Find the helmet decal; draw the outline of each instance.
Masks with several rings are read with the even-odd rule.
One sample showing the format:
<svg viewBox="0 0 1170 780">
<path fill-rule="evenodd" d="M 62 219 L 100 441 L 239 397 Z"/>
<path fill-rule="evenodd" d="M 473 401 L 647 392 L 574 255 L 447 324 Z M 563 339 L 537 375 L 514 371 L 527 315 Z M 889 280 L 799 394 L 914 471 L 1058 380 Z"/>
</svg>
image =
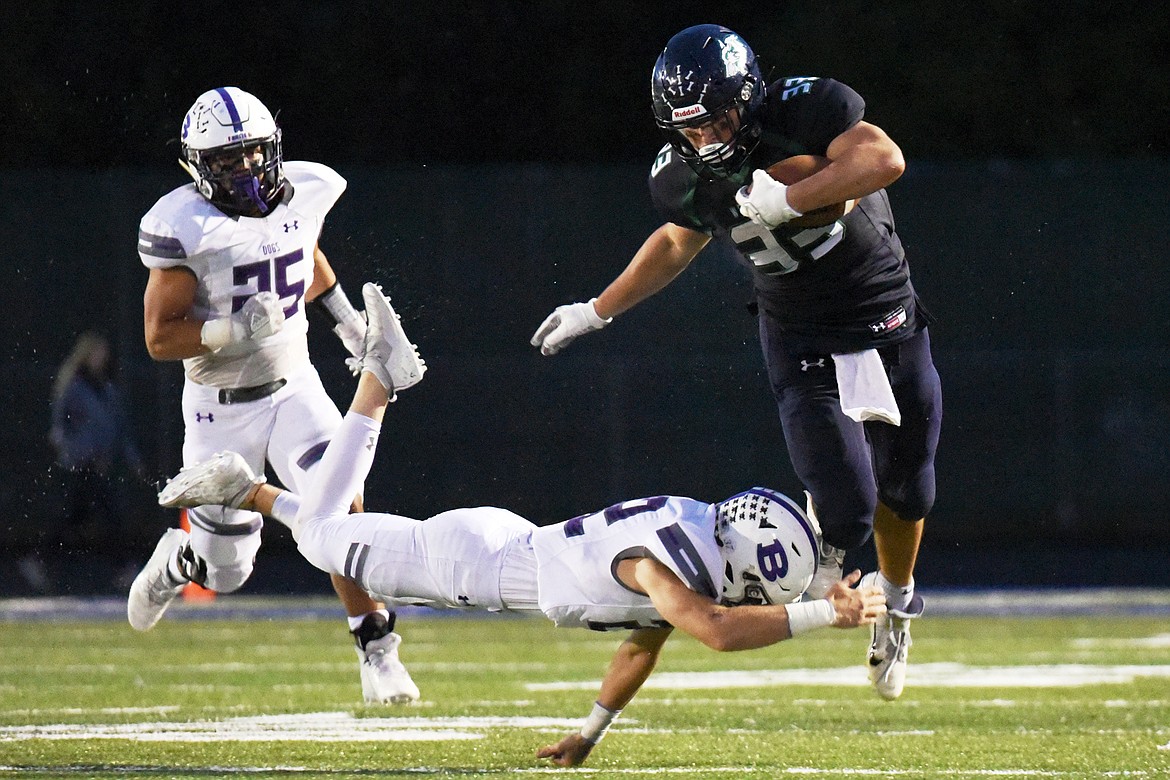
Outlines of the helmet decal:
<svg viewBox="0 0 1170 780">
<path fill-rule="evenodd" d="M 773 582 L 784 577 L 788 570 L 788 561 L 784 548 L 784 541 L 777 540 L 767 545 L 757 544 L 757 558 L 761 573 L 766 580 Z"/>
<path fill-rule="evenodd" d="M 672 109 L 672 118 L 676 121 L 683 121 L 707 114 L 707 110 L 701 103 L 679 108 Z"/>
<path fill-rule="evenodd" d="M 217 88 L 216 91 L 220 96 L 227 111 L 234 130 L 236 134 L 243 134 L 244 128 L 238 110 L 229 92 L 224 88 Z"/>
<path fill-rule="evenodd" d="M 748 51 L 745 43 L 741 38 L 736 36 L 723 39 L 718 41 L 722 51 L 722 59 L 726 67 L 726 77 L 742 75 L 747 74 Z"/>
</svg>

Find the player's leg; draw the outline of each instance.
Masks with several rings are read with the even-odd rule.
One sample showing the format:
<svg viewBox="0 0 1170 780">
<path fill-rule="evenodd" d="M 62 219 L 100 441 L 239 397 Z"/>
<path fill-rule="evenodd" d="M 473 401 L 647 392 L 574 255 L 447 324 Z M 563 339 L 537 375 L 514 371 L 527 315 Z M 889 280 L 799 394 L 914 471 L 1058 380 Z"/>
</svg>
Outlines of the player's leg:
<svg viewBox="0 0 1170 780">
<path fill-rule="evenodd" d="M 928 333 L 924 330 L 912 339 L 883 351 L 895 396 L 902 414 L 902 425 L 897 428 L 879 425 L 870 429 L 881 500 L 875 515 L 874 536 L 880 571 L 867 575 L 862 584 L 878 584 L 886 594 L 888 610 L 886 619 L 874 625 L 868 658 L 871 678 L 879 694 L 888 699 L 898 698 L 903 689 L 910 643 L 910 621 L 921 614 L 925 603 L 915 592 L 914 572 L 926 516 L 933 505 L 935 494 L 934 461 L 941 424 L 941 392 L 938 376 L 931 359 Z"/>
<path fill-rule="evenodd" d="M 176 528 L 169 529 L 161 538 L 146 565 L 132 582 L 127 607 L 129 623 L 138 630 L 147 630 L 154 626 L 174 599 L 188 582 L 195 582 L 217 591 L 228 592 L 238 589 L 249 577 L 260 542 L 261 517 L 255 513 L 209 505 L 192 508 L 188 513 L 192 533 Z M 185 426 L 183 461 L 190 466 L 202 463 L 230 442 L 253 470 L 263 472 L 264 444 L 270 424 L 270 412 L 259 402 L 231 405 L 219 404 L 216 389 L 186 382 L 182 404 Z"/>
<path fill-rule="evenodd" d="M 281 482 L 297 493 L 306 494 L 319 477 L 321 462 L 330 440 L 337 436 L 342 422 L 340 414 L 326 393 L 314 368 L 307 367 L 289 380 L 277 402 L 277 417 L 269 442 L 268 459 Z M 398 635 L 394 635 L 396 615 L 349 578 L 331 572 L 331 584 L 346 612 L 347 628 L 353 637 L 359 662 L 364 700 L 368 702 L 405 702 L 417 699 L 419 690 L 397 658 Z M 355 481 L 346 480 L 340 488 L 331 486 L 328 491 L 331 503 L 348 511 L 360 511 L 363 476 Z M 273 509 L 292 527 L 295 539 L 302 535 L 298 525 L 299 503 L 286 499 L 277 501 Z M 314 510 L 331 515 L 332 510 Z"/>
<path fill-rule="evenodd" d="M 864 425 L 847 417 L 841 410 L 833 361 L 830 355 L 793 355 L 785 351 L 777 327 L 769 317 L 761 315 L 760 329 L 766 364 L 781 420 L 787 449 L 793 468 L 809 495 L 808 514 L 819 525 L 822 537 L 818 573 L 806 593 L 816 599 L 841 577 L 845 551 L 861 546 L 870 536 L 877 499 L 877 487 Z"/>
</svg>

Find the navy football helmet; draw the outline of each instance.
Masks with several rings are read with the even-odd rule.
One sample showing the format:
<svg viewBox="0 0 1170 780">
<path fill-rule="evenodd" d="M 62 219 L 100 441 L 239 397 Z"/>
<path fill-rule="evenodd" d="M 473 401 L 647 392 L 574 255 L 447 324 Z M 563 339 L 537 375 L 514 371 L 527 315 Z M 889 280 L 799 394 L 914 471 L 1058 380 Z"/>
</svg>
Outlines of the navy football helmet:
<svg viewBox="0 0 1170 780">
<path fill-rule="evenodd" d="M 238 88 L 229 86 L 208 91 L 199 97 L 185 116 L 181 130 L 182 164 L 194 180 L 199 193 L 226 214 L 261 215 L 268 214 L 283 194 L 284 178 L 280 130 L 269 110 L 254 96 Z"/>
<path fill-rule="evenodd" d="M 720 25 L 706 24 L 687 28 L 671 38 L 654 66 L 651 87 L 653 109 L 656 121 L 679 156 L 701 175 L 710 178 L 725 178 L 740 171 L 758 142 L 761 130 L 757 113 L 765 98 L 765 85 L 754 53 L 741 36 Z M 719 140 L 695 146 L 684 131 L 709 124 L 722 129 Z"/>
</svg>

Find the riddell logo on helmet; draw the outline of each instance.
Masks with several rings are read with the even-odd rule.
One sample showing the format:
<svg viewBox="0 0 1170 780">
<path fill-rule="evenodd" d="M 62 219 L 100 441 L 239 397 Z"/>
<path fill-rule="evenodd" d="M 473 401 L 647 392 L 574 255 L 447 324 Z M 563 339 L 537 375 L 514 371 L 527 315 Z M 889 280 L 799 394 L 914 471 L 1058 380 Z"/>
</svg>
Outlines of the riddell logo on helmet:
<svg viewBox="0 0 1170 780">
<path fill-rule="evenodd" d="M 705 107 L 701 103 L 686 107 L 673 109 L 672 114 L 672 120 L 677 121 L 693 118 L 707 113 Z"/>
</svg>

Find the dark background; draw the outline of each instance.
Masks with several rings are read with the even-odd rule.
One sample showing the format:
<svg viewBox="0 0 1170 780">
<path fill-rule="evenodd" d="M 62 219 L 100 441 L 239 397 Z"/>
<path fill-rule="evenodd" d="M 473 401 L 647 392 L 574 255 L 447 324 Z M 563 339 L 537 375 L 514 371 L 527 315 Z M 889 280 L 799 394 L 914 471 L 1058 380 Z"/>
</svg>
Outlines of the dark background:
<svg viewBox="0 0 1170 780">
<path fill-rule="evenodd" d="M 551 360 L 527 345 L 532 331 L 555 305 L 596 295 L 658 224 L 644 183 L 660 140 L 648 110 L 649 68 L 670 35 L 691 24 L 718 21 L 744 34 L 771 75 L 832 75 L 867 98 L 867 116 L 901 144 L 910 167 L 889 191 L 920 294 L 939 319 L 931 332 L 946 399 L 937 504 L 928 526 L 918 574 L 923 585 L 1169 585 L 1170 339 L 1167 200 L 1170 195 L 1170 24 L 1162 4 L 989 2 L 975 7 L 904 2 L 826 4 L 305 2 L 264 4 L 51 2 L 4 7 L 0 32 L 0 218 L 7 283 L 0 290 L 3 424 L 0 445 L 0 596 L 29 591 L 13 567 L 63 511 L 48 441 L 49 391 L 58 365 L 81 330 L 98 327 L 114 339 L 134 424 L 154 479 L 179 467 L 181 368 L 150 361 L 141 339 L 141 297 L 147 275 L 133 249 L 139 216 L 186 177 L 175 163 L 179 121 L 198 93 L 227 83 L 250 90 L 279 115 L 287 159 L 311 159 L 336 167 L 351 182 L 321 240 L 354 301 L 366 279 L 384 284 L 431 367 L 425 382 L 393 406 L 367 497 L 370 508 L 423 517 L 459 505 L 496 504 L 548 523 L 634 496 L 670 492 L 714 501 L 757 483 L 799 496 L 760 363 L 745 276 L 723 251 L 711 247 L 666 291 Z M 327 582 L 298 559 L 284 530 L 271 523 L 250 590 L 327 590 Z M 69 542 L 41 550 L 61 592 L 112 591 L 112 556 Z M 96 547 L 146 559 L 158 533 L 176 518 L 152 507 L 152 487 L 127 477 L 127 526 Z M 315 360 L 334 398 L 344 406 L 352 389 L 338 341 L 320 326 L 310 335 Z"/>
</svg>

